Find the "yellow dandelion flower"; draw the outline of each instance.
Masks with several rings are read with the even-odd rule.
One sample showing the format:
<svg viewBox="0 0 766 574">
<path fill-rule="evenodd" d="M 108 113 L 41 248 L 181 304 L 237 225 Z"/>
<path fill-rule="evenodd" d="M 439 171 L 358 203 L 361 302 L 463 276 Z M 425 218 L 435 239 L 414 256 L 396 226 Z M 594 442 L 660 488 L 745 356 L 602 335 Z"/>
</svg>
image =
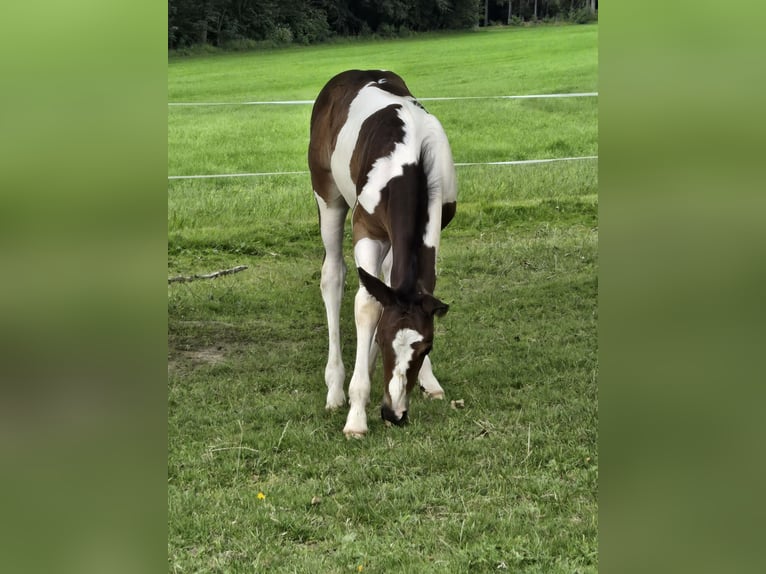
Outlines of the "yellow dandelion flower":
<svg viewBox="0 0 766 574">
<path fill-rule="evenodd" d="M 264 493 L 259 491 L 257 495 L 257 498 L 260 500 L 264 500 L 266 497 Z"/>
<path fill-rule="evenodd" d="M 358 565 L 357 570 L 358 572 L 362 572 L 363 570 L 363 565 Z"/>
</svg>

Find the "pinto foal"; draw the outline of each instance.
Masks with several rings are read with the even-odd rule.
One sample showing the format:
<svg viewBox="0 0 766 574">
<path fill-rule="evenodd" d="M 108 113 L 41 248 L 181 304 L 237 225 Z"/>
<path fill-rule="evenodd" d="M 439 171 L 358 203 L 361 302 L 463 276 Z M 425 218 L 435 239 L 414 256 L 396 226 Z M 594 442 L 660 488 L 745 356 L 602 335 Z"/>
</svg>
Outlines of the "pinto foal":
<svg viewBox="0 0 766 574">
<path fill-rule="evenodd" d="M 343 431 L 347 437 L 363 437 L 367 431 L 366 407 L 370 394 L 370 378 L 379 349 L 382 355 L 384 374 L 383 420 L 399 425 L 406 423 L 410 393 L 417 379 L 426 394 L 441 399 L 445 393 L 433 374 L 429 354 L 432 345 L 434 316 L 443 316 L 449 307 L 433 296 L 436 279 L 435 267 L 441 231 L 455 215 L 457 192 L 455 170 L 449 143 L 440 122 L 416 101 L 401 78 L 393 72 L 350 70 L 333 77 L 320 92 L 313 107 L 308 158 L 325 253 L 321 274 L 321 290 L 326 309 L 329 334 L 329 354 L 324 376 L 328 388 L 326 409 L 333 409 L 344 405 L 344 371 L 340 345 L 339 316 L 346 269 L 342 254 L 343 228 L 348 209 L 352 206 L 354 257 L 361 282 L 354 304 L 357 335 L 356 361 L 349 387 L 349 413 Z M 378 278 L 382 270 L 385 282 Z"/>
</svg>

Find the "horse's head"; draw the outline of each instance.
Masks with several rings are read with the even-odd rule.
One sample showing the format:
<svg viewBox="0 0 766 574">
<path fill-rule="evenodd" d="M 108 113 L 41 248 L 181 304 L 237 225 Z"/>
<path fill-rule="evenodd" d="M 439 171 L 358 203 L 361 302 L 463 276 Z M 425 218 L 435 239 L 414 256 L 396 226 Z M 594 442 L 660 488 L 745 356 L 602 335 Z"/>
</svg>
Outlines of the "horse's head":
<svg viewBox="0 0 766 574">
<path fill-rule="evenodd" d="M 410 393 L 416 383 L 420 369 L 427 354 L 431 351 L 434 331 L 434 316 L 443 316 L 448 312 L 448 306 L 430 294 L 414 291 L 410 293 L 394 290 L 362 268 L 358 268 L 361 284 L 384 307 L 378 324 L 376 337 L 383 360 L 384 396 L 381 411 L 383 419 L 396 425 L 406 424 Z"/>
</svg>

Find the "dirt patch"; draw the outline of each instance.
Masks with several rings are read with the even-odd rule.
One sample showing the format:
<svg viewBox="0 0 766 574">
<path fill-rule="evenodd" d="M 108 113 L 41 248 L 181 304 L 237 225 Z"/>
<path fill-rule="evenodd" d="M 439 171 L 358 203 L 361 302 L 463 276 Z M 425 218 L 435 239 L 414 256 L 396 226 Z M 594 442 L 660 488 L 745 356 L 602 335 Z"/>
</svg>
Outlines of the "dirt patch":
<svg viewBox="0 0 766 574">
<path fill-rule="evenodd" d="M 215 347 L 208 347 L 203 349 L 186 351 L 182 351 L 180 354 L 187 358 L 190 362 L 200 364 L 218 364 L 224 361 L 225 355 L 223 348 L 224 347 L 219 346 Z"/>
<path fill-rule="evenodd" d="M 180 350 L 176 349 L 171 352 L 168 357 L 168 373 L 178 372 L 180 370 L 197 368 L 201 366 L 212 365 L 216 365 L 225 361 L 226 357 L 226 353 L 223 346 L 212 346 L 207 348 L 188 350 Z"/>
</svg>

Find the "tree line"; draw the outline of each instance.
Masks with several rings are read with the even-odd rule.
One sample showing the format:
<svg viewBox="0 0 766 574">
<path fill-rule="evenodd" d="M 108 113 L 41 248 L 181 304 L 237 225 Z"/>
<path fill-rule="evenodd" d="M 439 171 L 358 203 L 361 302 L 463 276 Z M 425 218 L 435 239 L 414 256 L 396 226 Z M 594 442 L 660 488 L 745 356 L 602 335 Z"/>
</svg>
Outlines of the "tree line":
<svg viewBox="0 0 766 574">
<path fill-rule="evenodd" d="M 470 28 L 480 25 L 506 24 L 511 25 L 534 21 L 569 20 L 583 23 L 595 18 L 598 0 L 291 0 L 168 0 L 168 48 L 176 49 L 199 45 L 208 45 L 231 49 L 247 49 L 263 45 L 308 44 L 323 42 L 335 37 L 371 36 L 388 37 L 409 35 L 414 32 Z"/>
</svg>

